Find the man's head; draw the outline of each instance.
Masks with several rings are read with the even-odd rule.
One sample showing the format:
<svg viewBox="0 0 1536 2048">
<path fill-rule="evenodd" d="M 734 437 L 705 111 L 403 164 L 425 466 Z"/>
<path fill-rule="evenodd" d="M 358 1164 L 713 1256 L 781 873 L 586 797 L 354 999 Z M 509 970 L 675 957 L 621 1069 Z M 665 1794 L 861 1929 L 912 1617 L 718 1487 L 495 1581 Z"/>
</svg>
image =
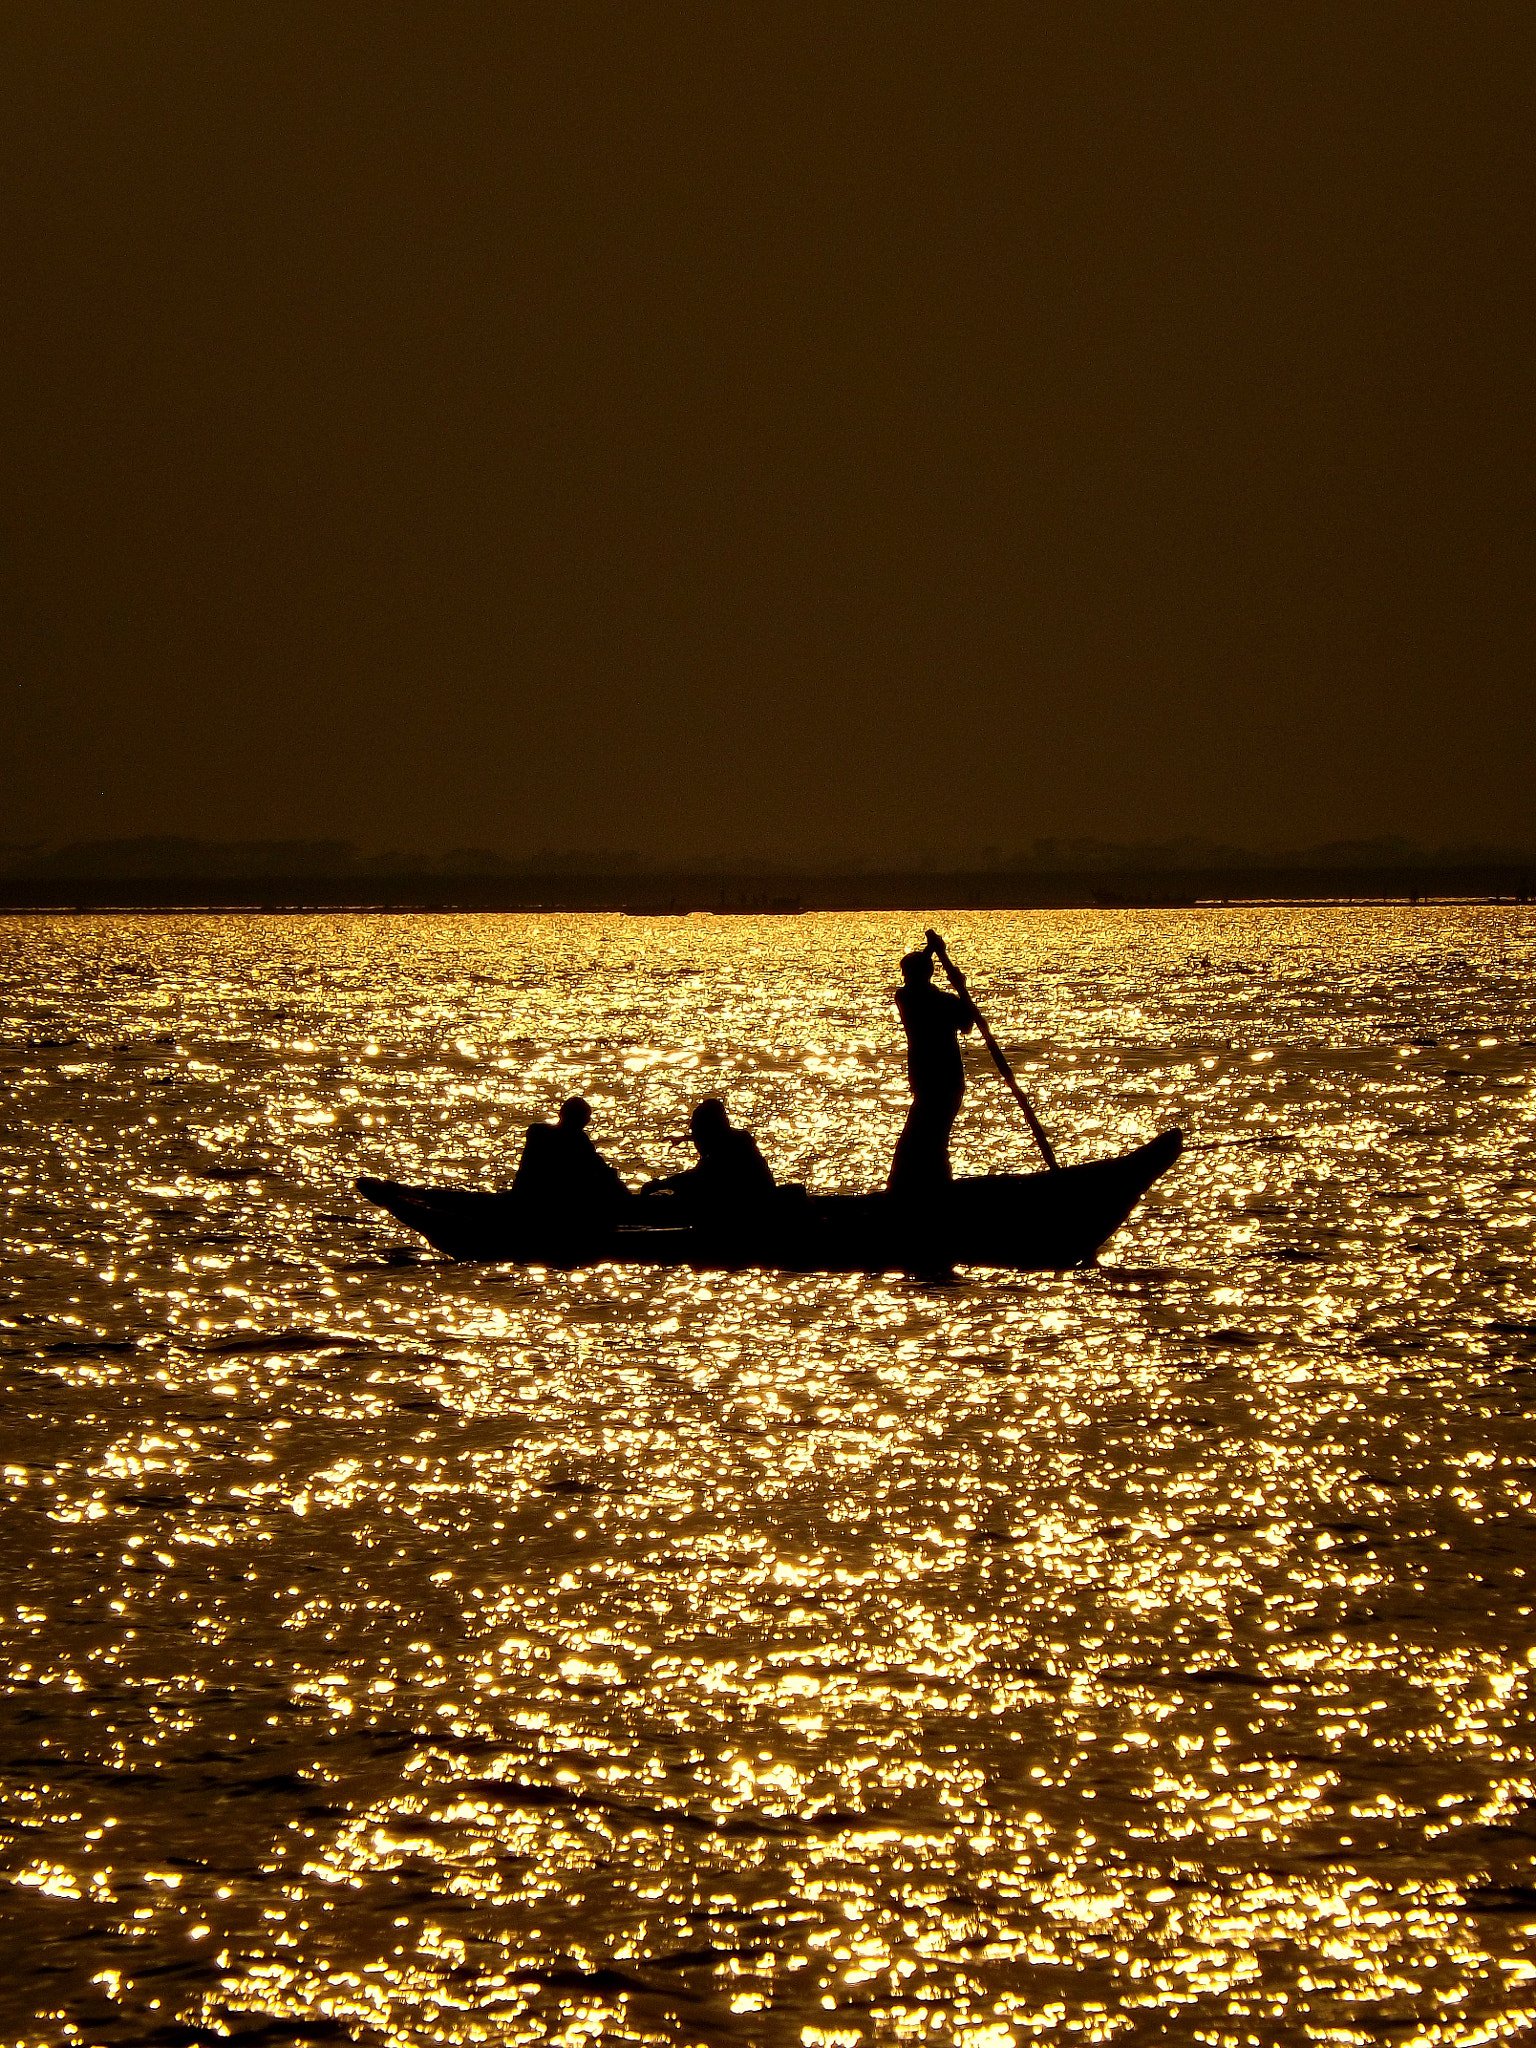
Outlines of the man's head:
<svg viewBox="0 0 1536 2048">
<path fill-rule="evenodd" d="M 719 1098 L 706 1098 L 695 1107 L 690 1118 L 690 1133 L 700 1154 L 707 1155 L 731 1129 L 724 1103 Z"/>
<path fill-rule="evenodd" d="M 591 1113 L 590 1105 L 584 1098 L 576 1097 L 565 1100 L 560 1109 L 558 1118 L 559 1126 L 582 1131 L 589 1121 Z"/>
<path fill-rule="evenodd" d="M 900 964 L 904 982 L 909 987 L 931 982 L 933 971 L 932 953 L 924 949 L 908 953 L 903 956 Z"/>
</svg>

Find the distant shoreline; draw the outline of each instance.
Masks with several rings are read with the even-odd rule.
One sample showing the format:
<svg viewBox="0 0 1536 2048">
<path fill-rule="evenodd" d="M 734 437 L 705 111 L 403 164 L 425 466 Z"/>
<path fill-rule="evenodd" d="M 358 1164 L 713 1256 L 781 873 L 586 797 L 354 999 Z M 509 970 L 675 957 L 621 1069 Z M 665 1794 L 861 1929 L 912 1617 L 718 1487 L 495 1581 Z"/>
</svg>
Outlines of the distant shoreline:
<svg viewBox="0 0 1536 2048">
<path fill-rule="evenodd" d="M 822 875 L 674 873 L 338 877 L 0 877 L 0 914 L 144 912 L 228 913 L 622 912 L 637 916 L 711 914 L 786 915 L 818 911 L 921 911 L 1234 907 L 1336 904 L 1536 903 L 1536 866 L 1490 865 L 1461 868 L 1304 868 L 1088 872 L 1012 871 L 867 873 Z"/>
</svg>

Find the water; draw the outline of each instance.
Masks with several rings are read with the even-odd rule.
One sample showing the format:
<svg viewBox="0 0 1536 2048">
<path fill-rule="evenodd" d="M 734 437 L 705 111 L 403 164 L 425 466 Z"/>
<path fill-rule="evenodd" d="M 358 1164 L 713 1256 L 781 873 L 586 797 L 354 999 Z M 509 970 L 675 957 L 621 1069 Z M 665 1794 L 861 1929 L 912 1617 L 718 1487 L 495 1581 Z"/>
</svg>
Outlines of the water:
<svg viewBox="0 0 1536 2048">
<path fill-rule="evenodd" d="M 891 1277 L 456 1268 L 350 1194 L 354 1173 L 505 1183 L 525 1124 L 580 1088 L 604 1146 L 632 1178 L 673 1168 L 687 1104 L 723 1092 L 782 1175 L 843 1189 L 880 1181 L 906 1098 L 889 983 L 922 918 L 15 918 L 0 924 L 7 1218 L 0 1289 L 5 1409 L 4 2039 L 29 2042 L 669 2043 L 1502 2042 L 1536 2019 L 1536 1793 L 1530 1704 L 1536 1603 L 1532 912 L 1451 908 L 951 917 L 946 933 L 1068 1160 L 1123 1149 L 1175 1121 L 1197 1142 L 1288 1132 L 1295 1146 L 1191 1153 L 1090 1271 L 927 1286 Z M 956 1144 L 963 1169 L 1020 1167 L 1029 1143 L 997 1082 L 976 1065 Z"/>
</svg>

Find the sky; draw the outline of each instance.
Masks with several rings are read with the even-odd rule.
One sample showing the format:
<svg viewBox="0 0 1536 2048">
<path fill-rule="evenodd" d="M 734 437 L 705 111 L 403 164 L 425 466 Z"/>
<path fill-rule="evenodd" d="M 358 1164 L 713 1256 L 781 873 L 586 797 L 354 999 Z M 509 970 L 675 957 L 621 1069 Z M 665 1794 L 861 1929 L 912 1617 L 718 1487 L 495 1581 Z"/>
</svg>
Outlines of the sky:
<svg viewBox="0 0 1536 2048">
<path fill-rule="evenodd" d="M 371 847 L 959 860 L 1056 836 L 1295 845 L 1350 836 L 1536 845 L 1533 647 L 1536 14 L 1528 0 L 996 5 L 464 4 L 11 0 L 0 16 L 0 460 L 0 839 L 18 843 L 175 832 L 213 838 L 349 838 Z"/>
</svg>

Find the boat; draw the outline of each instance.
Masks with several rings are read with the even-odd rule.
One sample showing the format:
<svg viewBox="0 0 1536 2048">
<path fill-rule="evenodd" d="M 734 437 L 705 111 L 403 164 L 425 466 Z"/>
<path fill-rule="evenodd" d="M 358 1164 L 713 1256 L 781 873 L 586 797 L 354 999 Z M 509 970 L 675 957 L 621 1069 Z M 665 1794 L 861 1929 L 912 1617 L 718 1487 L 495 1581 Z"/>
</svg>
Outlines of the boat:
<svg viewBox="0 0 1536 2048">
<path fill-rule="evenodd" d="M 771 1202 L 748 1218 L 691 1223 L 668 1216 L 668 1201 L 634 1197 L 613 1222 L 582 1229 L 556 1228 L 507 1192 L 413 1186 L 367 1177 L 356 1180 L 357 1191 L 453 1260 L 577 1267 L 609 1263 L 725 1270 L 752 1268 L 801 1272 L 940 1271 L 956 1265 L 1022 1270 L 1064 1270 L 1089 1263 L 1183 1150 L 1183 1133 L 1173 1128 L 1125 1155 L 1023 1175 L 993 1175 L 957 1179 L 934 1200 L 917 1206 L 883 1194 L 814 1195 L 799 1187 L 778 1188 Z"/>
</svg>

